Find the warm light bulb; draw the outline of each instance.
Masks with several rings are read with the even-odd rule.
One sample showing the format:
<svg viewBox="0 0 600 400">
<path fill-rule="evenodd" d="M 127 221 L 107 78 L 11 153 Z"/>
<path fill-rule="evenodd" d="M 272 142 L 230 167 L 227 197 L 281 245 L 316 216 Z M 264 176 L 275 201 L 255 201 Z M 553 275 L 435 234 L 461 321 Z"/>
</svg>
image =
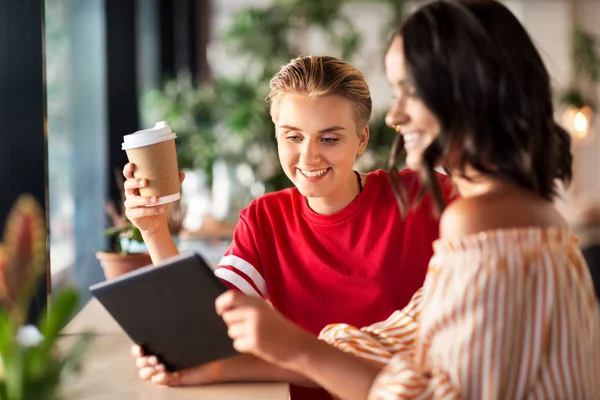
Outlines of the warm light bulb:
<svg viewBox="0 0 600 400">
<path fill-rule="evenodd" d="M 590 130 L 593 113 L 592 109 L 588 105 L 581 108 L 576 108 L 570 107 L 564 110 L 563 115 L 563 125 L 576 140 L 581 141 L 588 138 Z"/>
<path fill-rule="evenodd" d="M 575 114 L 573 124 L 574 130 L 579 138 L 586 138 L 584 137 L 588 135 L 587 134 L 589 126 L 589 122 L 586 115 L 583 112 L 579 111 Z"/>
</svg>

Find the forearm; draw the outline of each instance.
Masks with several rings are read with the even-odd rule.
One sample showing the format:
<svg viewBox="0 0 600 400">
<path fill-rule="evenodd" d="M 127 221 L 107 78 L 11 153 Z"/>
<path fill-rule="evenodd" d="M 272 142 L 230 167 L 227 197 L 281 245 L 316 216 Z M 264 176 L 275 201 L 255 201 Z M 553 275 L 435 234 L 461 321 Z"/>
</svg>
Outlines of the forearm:
<svg viewBox="0 0 600 400">
<path fill-rule="evenodd" d="M 362 359 L 342 351 L 320 340 L 311 342 L 290 364 L 288 368 L 303 374 L 318 385 L 339 397 L 348 400 L 362 400 L 367 399 L 370 389 L 376 377 L 383 368 L 383 366 L 367 360 Z"/>
<path fill-rule="evenodd" d="M 150 234 L 146 233 L 142 233 L 142 237 L 153 262 L 155 264 L 161 261 L 179 254 L 178 250 L 169 231 L 168 226 L 165 219 L 154 232 Z"/>
<path fill-rule="evenodd" d="M 303 375 L 268 363 L 252 355 L 244 354 L 227 359 L 218 361 L 216 379 L 215 383 L 234 382 L 256 382 L 260 381 L 283 382 L 292 383 L 300 386 L 317 387 L 317 385 Z"/>
</svg>

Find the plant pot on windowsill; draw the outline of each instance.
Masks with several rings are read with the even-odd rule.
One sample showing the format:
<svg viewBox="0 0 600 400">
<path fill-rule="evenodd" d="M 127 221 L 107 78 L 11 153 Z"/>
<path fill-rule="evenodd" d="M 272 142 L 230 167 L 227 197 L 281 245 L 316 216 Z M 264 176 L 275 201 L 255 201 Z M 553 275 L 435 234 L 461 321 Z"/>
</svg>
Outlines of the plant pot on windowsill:
<svg viewBox="0 0 600 400">
<path fill-rule="evenodd" d="M 99 261 L 101 266 L 103 269 L 105 277 L 108 280 L 112 279 L 145 266 L 152 264 L 152 261 L 148 253 L 122 253 L 99 251 L 96 253 L 96 257 Z"/>
<path fill-rule="evenodd" d="M 128 220 L 125 227 L 114 227 L 105 231 L 106 235 L 116 239 L 114 251 L 100 251 L 96 252 L 96 257 L 99 261 L 104 273 L 106 279 L 109 280 L 153 263 L 148 253 L 144 251 L 140 252 L 129 252 L 137 245 L 139 247 L 143 246 L 143 240 L 138 229 L 132 225 Z"/>
</svg>

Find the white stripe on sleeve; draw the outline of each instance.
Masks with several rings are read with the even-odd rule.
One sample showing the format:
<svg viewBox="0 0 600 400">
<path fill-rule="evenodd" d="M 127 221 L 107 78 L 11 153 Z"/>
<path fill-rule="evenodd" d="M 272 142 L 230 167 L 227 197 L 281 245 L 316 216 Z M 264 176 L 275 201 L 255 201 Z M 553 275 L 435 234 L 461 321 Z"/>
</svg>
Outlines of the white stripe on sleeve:
<svg viewBox="0 0 600 400">
<path fill-rule="evenodd" d="M 262 296 L 257 292 L 255 288 L 242 277 L 235 272 L 230 270 L 226 268 L 217 268 L 215 271 L 215 275 L 221 279 L 227 281 L 233 285 L 245 294 L 249 296 L 261 298 Z"/>
<path fill-rule="evenodd" d="M 267 294 L 266 283 L 264 279 L 257 269 L 251 264 L 239 257 L 234 255 L 228 255 L 223 257 L 220 261 L 218 265 L 221 266 L 230 266 L 238 270 L 248 276 L 252 281 L 258 289 L 262 296 L 262 297 L 267 298 Z"/>
</svg>

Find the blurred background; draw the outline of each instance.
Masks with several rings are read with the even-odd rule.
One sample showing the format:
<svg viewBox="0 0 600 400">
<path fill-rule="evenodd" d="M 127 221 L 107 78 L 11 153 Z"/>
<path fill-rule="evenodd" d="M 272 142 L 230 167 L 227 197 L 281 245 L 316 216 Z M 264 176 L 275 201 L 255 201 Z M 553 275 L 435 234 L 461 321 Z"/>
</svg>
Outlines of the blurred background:
<svg viewBox="0 0 600 400">
<path fill-rule="evenodd" d="M 25 181 L 37 185 L 38 197 L 47 204 L 50 233 L 50 272 L 47 279 L 53 285 L 76 284 L 86 298 L 89 285 L 104 279 L 94 252 L 111 247 L 103 230 L 117 222 L 122 202 L 119 179 L 126 157 L 120 149 L 123 135 L 153 126 L 156 121 L 168 120 L 176 134 L 180 167 L 186 171 L 182 203 L 171 218 L 181 248 L 200 249 L 212 263 L 217 262 L 226 248 L 239 211 L 255 197 L 291 185 L 279 167 L 273 127 L 265 100 L 270 78 L 292 58 L 302 54 L 335 55 L 357 66 L 365 75 L 371 87 L 374 105 L 369 151 L 358 160 L 356 168 L 364 172 L 385 167 L 394 132 L 384 126 L 383 117 L 392 95 L 384 77 L 383 54 L 391 31 L 419 1 L 399 0 L 24 0 L 0 4 L 0 58 L 10 61 L 2 72 L 2 121 L 14 121 L 11 132 L 3 131 L 4 145 L 0 148 L 3 200 L 0 210 L 4 215 L 19 190 L 30 190 L 13 183 Z M 600 241 L 600 152 L 597 111 L 600 64 L 597 36 L 600 32 L 600 0 L 506 0 L 507 4 L 528 30 L 542 54 L 553 79 L 558 118 L 573 135 L 575 160 L 575 181 L 559 205 L 582 239 L 582 244 L 591 259 Z M 10 147 L 24 145 L 15 138 L 23 128 L 18 121 L 36 123 L 26 145 L 37 144 L 37 154 L 48 161 L 34 168 L 43 178 L 25 174 L 32 168 L 17 168 Z M 25 68 L 14 58 L 35 60 L 34 67 Z M 111 201 L 115 205 L 110 219 L 105 208 Z M 25 83 L 39 85 L 29 92 Z"/>
</svg>

